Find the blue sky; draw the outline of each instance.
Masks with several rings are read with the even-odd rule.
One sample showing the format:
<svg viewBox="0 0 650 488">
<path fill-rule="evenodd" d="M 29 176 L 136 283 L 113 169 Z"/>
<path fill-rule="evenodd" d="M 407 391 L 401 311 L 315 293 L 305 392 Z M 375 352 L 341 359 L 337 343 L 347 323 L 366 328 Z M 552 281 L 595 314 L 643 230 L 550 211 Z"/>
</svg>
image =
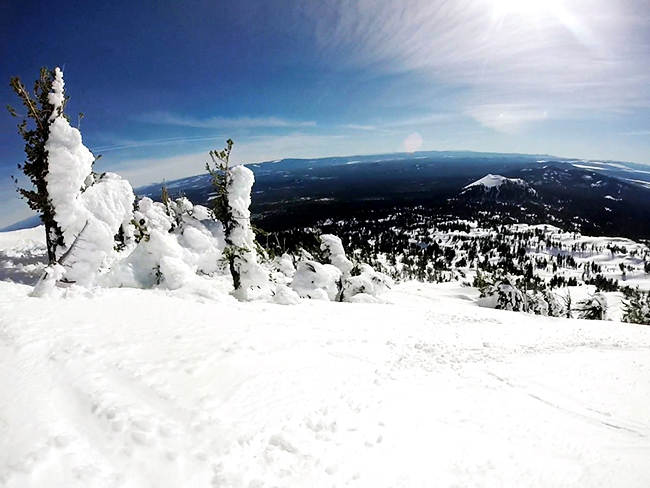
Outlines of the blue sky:
<svg viewBox="0 0 650 488">
<path fill-rule="evenodd" d="M 4 104 L 20 105 L 8 86 L 9 77 L 18 75 L 31 86 L 41 66 L 64 68 L 70 116 L 85 112 L 81 127 L 84 143 L 101 157 L 97 170 L 119 172 L 135 185 L 201 173 L 209 150 L 222 147 L 226 138 L 235 139 L 234 161 L 246 163 L 288 157 L 315 157 L 423 150 L 463 150 L 546 153 L 560 156 L 650 163 L 650 10 L 646 0 L 358 0 L 318 1 L 267 0 L 152 2 L 76 0 L 10 1 L 0 3 L 0 96 Z M 0 226 L 29 215 L 26 204 L 19 202 L 9 176 L 24 158 L 15 118 L 0 116 Z"/>
</svg>

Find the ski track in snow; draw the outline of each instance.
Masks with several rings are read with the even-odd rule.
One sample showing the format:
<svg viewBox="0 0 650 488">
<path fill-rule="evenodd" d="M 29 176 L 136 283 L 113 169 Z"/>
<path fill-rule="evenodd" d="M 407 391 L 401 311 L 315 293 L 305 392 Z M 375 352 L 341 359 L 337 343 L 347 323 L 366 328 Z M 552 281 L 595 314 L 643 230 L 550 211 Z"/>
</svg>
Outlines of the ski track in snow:
<svg viewBox="0 0 650 488">
<path fill-rule="evenodd" d="M 386 295 L 387 304 L 361 304 L 308 301 L 292 307 L 260 302 L 240 303 L 226 295 L 218 302 L 178 291 L 110 289 L 71 293 L 65 299 L 29 298 L 30 286 L 0 281 L 0 486 L 10 488 L 47 487 L 415 487 L 498 487 L 507 486 L 650 487 L 650 328 L 633 324 L 557 319 L 476 307 L 474 291 L 454 283 L 441 285 L 401 284 Z"/>
</svg>

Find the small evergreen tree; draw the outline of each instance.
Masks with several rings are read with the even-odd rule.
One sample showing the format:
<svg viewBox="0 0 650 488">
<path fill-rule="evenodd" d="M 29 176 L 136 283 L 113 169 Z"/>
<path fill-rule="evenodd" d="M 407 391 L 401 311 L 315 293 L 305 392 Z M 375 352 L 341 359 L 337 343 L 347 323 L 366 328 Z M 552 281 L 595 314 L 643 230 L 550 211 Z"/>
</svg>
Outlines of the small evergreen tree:
<svg viewBox="0 0 650 488">
<path fill-rule="evenodd" d="M 232 180 L 232 175 L 229 160 L 234 143 L 230 138 L 226 142 L 226 147 L 220 151 L 212 150 L 209 154 L 212 160 L 213 166 L 206 162 L 206 169 L 211 177 L 211 182 L 216 193 L 213 202 L 213 211 L 216 219 L 223 225 L 226 245 L 228 246 L 224 249 L 223 258 L 227 264 L 232 277 L 235 290 L 241 289 L 241 274 L 236 262 L 242 253 L 248 250 L 239 247 L 235 245 L 232 239 L 232 232 L 237 223 L 234 219 L 232 209 L 229 203 L 228 190 Z"/>
<path fill-rule="evenodd" d="M 270 283 L 268 273 L 259 265 L 257 252 L 259 247 L 255 239 L 254 231 L 250 219 L 251 192 L 254 181 L 254 174 L 250 169 L 242 165 L 230 167 L 229 160 L 234 141 L 228 139 L 226 143 L 226 148 L 221 151 L 211 151 L 210 154 L 214 167 L 207 163 L 206 168 L 211 176 L 211 180 L 216 193 L 213 203 L 213 213 L 223 226 L 226 246 L 223 252 L 223 259 L 227 264 L 232 277 L 236 296 L 241 299 L 248 299 L 250 290 L 255 289 L 263 293 L 270 291 Z"/>
<path fill-rule="evenodd" d="M 216 192 L 215 198 L 213 200 L 213 209 L 216 219 L 222 223 L 226 236 L 227 241 L 234 225 L 232 210 L 228 201 L 228 189 L 232 177 L 229 165 L 229 159 L 234 142 L 229 138 L 226 142 L 226 148 L 220 151 L 212 150 L 209 154 L 215 167 L 211 167 L 210 163 L 206 163 L 206 169 L 211 177 L 211 182 Z"/>
<path fill-rule="evenodd" d="M 552 317 L 561 317 L 563 313 L 563 309 L 562 304 L 556 295 L 549 290 L 544 290 L 543 293 L 545 300 L 548 305 L 548 315 Z"/>
<path fill-rule="evenodd" d="M 638 288 L 632 289 L 626 294 L 627 301 L 626 299 L 623 303 L 623 314 L 622 321 L 625 322 L 650 325 L 650 293 L 641 292 Z"/>
<path fill-rule="evenodd" d="M 605 320 L 607 316 L 608 304 L 605 296 L 599 293 L 595 293 L 594 295 L 590 295 L 585 299 L 578 302 L 579 318 L 589 320 Z"/>
<path fill-rule="evenodd" d="M 33 189 L 22 188 L 18 187 L 18 180 L 13 177 L 17 190 L 26 201 L 31 209 L 39 213 L 41 220 L 45 226 L 48 260 L 49 264 L 55 263 L 57 257 L 56 252 L 57 248 L 63 244 L 63 234 L 54 217 L 55 212 L 48 193 L 46 178 L 48 171 L 48 152 L 45 147 L 50 131 L 50 124 L 58 116 L 63 114 L 67 97 L 64 98 L 58 107 L 51 98 L 51 94 L 55 77 L 55 72 L 41 67 L 40 76 L 35 82 L 32 96 L 18 77 L 11 78 L 10 86 L 21 100 L 26 112 L 18 126 L 18 131 L 25 141 L 26 162 L 18 165 L 18 169 L 32 182 Z M 14 108 L 6 106 L 13 117 L 20 117 Z"/>
<path fill-rule="evenodd" d="M 573 310 L 572 305 L 572 298 L 569 290 L 567 290 L 567 294 L 562 297 L 564 302 L 564 309 L 565 315 L 564 313 L 565 318 L 573 318 L 573 313 L 572 315 Z"/>
</svg>

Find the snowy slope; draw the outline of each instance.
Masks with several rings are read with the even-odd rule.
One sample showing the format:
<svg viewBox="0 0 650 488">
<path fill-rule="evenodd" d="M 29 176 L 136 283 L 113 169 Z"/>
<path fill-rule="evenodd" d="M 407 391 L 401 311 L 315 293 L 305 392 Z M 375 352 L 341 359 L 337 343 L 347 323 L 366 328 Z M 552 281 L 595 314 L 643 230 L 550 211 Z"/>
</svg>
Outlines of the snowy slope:
<svg viewBox="0 0 650 488">
<path fill-rule="evenodd" d="M 0 281 L 0 487 L 25 487 L 394 486 L 601 486 L 650 487 L 650 382 L 650 328 L 639 325 L 557 319 L 477 308 L 473 290 L 454 285 L 402 284 L 386 295 L 389 304 L 377 305 L 307 301 L 297 306 L 238 302 L 226 295 L 217 300 L 176 292 L 112 289 L 70 295 L 64 299 L 29 298 L 30 286 Z M 0 236 L 0 247 L 25 237 Z"/>
</svg>

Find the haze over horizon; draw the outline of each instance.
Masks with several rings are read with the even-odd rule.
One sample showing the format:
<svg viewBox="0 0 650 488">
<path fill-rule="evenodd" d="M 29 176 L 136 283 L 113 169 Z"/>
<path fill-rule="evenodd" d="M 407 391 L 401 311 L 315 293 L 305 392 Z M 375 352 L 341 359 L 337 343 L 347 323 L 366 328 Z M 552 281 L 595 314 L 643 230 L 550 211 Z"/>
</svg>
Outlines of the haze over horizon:
<svg viewBox="0 0 650 488">
<path fill-rule="evenodd" d="M 314 1 L 166 2 L 134 6 L 131 2 L 53 1 L 4 2 L 0 8 L 3 21 L 0 94 L 3 104 L 19 108 L 19 101 L 8 86 L 10 76 L 18 76 L 30 88 L 41 66 L 64 68 L 67 93 L 71 97 L 67 111 L 75 122 L 78 111 L 86 114 L 80 126 L 85 144 L 101 157 L 97 171 L 116 171 L 136 185 L 202 173 L 208 150 L 222 148 L 227 137 L 235 140 L 234 163 L 249 163 L 288 157 L 307 158 L 429 150 L 467 150 L 512 153 L 551 154 L 562 157 L 650 163 L 650 11 L 642 0 L 504 0 L 426 1 L 355 0 L 328 4 Z M 15 128 L 17 120 L 7 114 L 0 118 L 0 227 L 30 215 L 26 204 L 19 199 L 9 177 L 24 159 L 23 142 Z"/>
</svg>

